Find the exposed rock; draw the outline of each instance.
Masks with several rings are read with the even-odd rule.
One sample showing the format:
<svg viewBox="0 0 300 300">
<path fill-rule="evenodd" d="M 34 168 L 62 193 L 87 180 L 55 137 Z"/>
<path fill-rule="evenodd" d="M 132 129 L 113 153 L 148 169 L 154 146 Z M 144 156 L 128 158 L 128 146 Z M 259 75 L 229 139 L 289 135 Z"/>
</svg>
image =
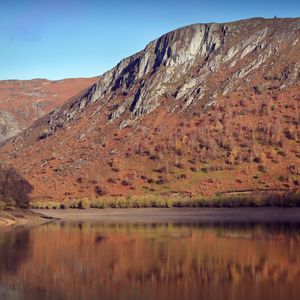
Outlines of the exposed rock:
<svg viewBox="0 0 300 300">
<path fill-rule="evenodd" d="M 237 68 L 231 79 L 223 87 L 223 95 L 239 87 L 239 79 L 243 78 L 260 67 L 264 63 L 274 55 L 274 48 L 276 54 L 282 46 L 282 41 L 289 39 L 297 39 L 297 29 L 291 30 L 299 27 L 299 20 L 288 23 L 284 29 L 269 25 L 268 20 L 258 19 L 226 24 L 196 24 L 173 31 L 152 42 L 142 51 L 121 61 L 116 67 L 99 78 L 95 92 L 92 97 L 93 101 L 97 101 L 110 94 L 111 101 L 116 98 L 118 91 L 133 95 L 130 110 L 135 117 L 139 117 L 152 111 L 158 107 L 165 96 L 175 95 L 175 99 L 179 99 L 188 106 L 197 99 L 203 99 L 209 89 L 208 82 L 219 70 L 227 67 L 232 68 L 252 54 L 256 55 L 248 62 L 244 62 L 242 68 Z M 116 119 L 126 111 L 122 106 L 110 115 L 110 120 Z M 185 76 L 194 72 L 193 79 Z M 294 75 L 288 85 L 298 78 Z M 283 22 L 275 20 L 279 25 Z"/>
<path fill-rule="evenodd" d="M 0 111 L 0 143 L 13 136 L 20 132 L 21 130 L 18 125 L 18 122 L 17 122 L 12 114 L 4 111 Z"/>
<path fill-rule="evenodd" d="M 299 58 L 287 55 L 294 47 L 299 47 L 299 19 L 253 19 L 225 24 L 197 24 L 185 27 L 168 33 L 148 44 L 145 49 L 123 60 L 114 68 L 100 76 L 97 83 L 69 101 L 35 124 L 46 138 L 59 128 L 68 127 L 71 122 L 78 119 L 89 106 L 94 105 L 95 116 L 110 106 L 111 110 L 107 116 L 110 123 L 122 117 L 120 128 L 124 128 L 137 119 L 153 111 L 167 99 L 171 101 L 167 111 L 173 111 L 178 108 L 186 109 L 200 101 L 207 107 L 213 104 L 219 96 L 243 89 L 251 90 L 255 83 L 251 82 L 257 72 L 262 79 L 274 71 L 277 60 L 285 56 L 285 68 L 282 72 L 280 87 L 285 88 L 299 81 Z M 31 128 L 24 134 L 29 135 Z"/>
<path fill-rule="evenodd" d="M 125 113 L 126 109 L 127 108 L 123 105 L 120 106 L 110 114 L 109 119 L 111 121 L 112 121 L 119 118 L 121 116 Z"/>
</svg>

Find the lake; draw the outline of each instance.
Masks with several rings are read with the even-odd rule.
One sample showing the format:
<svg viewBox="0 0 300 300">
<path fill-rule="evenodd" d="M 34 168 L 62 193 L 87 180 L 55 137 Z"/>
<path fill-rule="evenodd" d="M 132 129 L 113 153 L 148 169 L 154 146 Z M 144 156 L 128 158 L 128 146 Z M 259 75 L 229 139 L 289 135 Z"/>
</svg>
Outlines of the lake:
<svg viewBox="0 0 300 300">
<path fill-rule="evenodd" d="M 141 299 L 145 300 L 182 299 L 290 299 L 299 299 L 300 291 L 300 223 L 295 221 L 291 222 L 260 221 L 246 220 L 204 220 L 192 218 L 190 222 L 177 220 L 160 219 L 152 223 L 148 217 L 147 222 L 115 219 L 111 222 L 100 222 L 93 219 L 83 221 L 79 221 L 73 220 L 50 223 L 34 227 L 27 226 L 11 228 L 5 227 L 0 230 L 0 299 Z"/>
</svg>

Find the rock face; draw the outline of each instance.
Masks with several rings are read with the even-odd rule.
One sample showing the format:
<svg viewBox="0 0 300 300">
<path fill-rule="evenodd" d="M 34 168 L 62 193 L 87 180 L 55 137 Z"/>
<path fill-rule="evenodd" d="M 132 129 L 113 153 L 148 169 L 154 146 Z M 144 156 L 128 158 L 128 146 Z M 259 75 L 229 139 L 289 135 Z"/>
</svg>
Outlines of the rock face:
<svg viewBox="0 0 300 300">
<path fill-rule="evenodd" d="M 296 153 L 285 154 L 298 144 L 300 61 L 300 19 L 266 19 L 258 18 L 223 24 L 196 24 L 173 31 L 149 43 L 145 49 L 123 60 L 115 67 L 98 78 L 97 82 L 40 119 L 4 146 L 0 152 L 12 163 L 18 164 L 24 156 L 32 155 L 30 161 L 20 167 L 21 173 L 28 176 L 38 171 L 38 166 L 43 166 L 42 174 L 36 173 L 37 181 L 40 185 L 43 172 L 49 172 L 48 176 L 60 178 L 54 183 L 42 183 L 49 189 L 56 185 L 58 190 L 63 191 L 60 175 L 66 182 L 69 175 L 70 182 L 83 171 L 92 183 L 98 167 L 103 177 L 98 180 L 111 191 L 128 193 L 130 182 L 142 183 L 139 154 L 148 155 L 155 162 L 160 153 L 165 153 L 165 162 L 176 165 L 180 169 L 183 164 L 175 160 L 187 159 L 188 163 L 199 161 L 196 157 L 190 158 L 196 153 L 209 158 L 200 160 L 209 163 L 218 159 L 221 167 L 229 172 L 236 169 L 232 166 L 245 160 L 252 166 L 253 158 L 258 162 L 270 160 L 281 161 L 272 154 L 275 150 L 267 147 L 276 140 L 278 147 L 284 147 L 278 141 L 283 135 L 288 145 L 281 153 L 286 156 L 284 163 L 294 164 Z M 116 187 L 117 178 L 107 178 L 119 170 L 127 178 L 122 186 Z M 249 178 L 245 179 L 244 188 L 256 186 L 253 180 L 256 171 L 245 171 Z M 159 168 L 153 165 L 146 167 L 166 174 L 168 167 Z M 188 174 L 180 174 L 170 171 L 179 178 L 188 178 Z M 275 178 L 262 184 L 274 186 L 276 182 Z M 121 165 L 112 168 L 112 156 Z M 130 168 L 127 164 L 128 157 L 133 157 L 129 163 L 137 165 Z M 280 169 L 274 166 L 273 171 L 276 177 Z M 84 193 L 84 187 L 79 192 L 73 191 L 74 195 Z M 141 144 L 147 144 L 147 149 L 142 150 Z M 63 163 L 68 162 L 63 168 L 56 166 Z M 206 187 L 213 179 L 202 184 Z M 156 178 L 158 183 L 162 183 L 162 178 Z M 262 134 L 267 141 L 260 140 Z M 190 170 L 198 170 L 193 165 Z M 260 152 L 265 153 L 258 159 Z M 291 168 L 295 174 L 297 168 Z M 206 164 L 201 169 L 208 169 Z M 102 191 L 99 185 L 96 190 Z M 57 197 L 63 197 L 58 192 Z M 260 172 L 264 170 L 262 164 Z"/>
<path fill-rule="evenodd" d="M 239 90 L 253 87 L 258 72 L 260 80 L 269 79 L 264 83 L 269 87 L 285 88 L 299 81 L 300 19 L 254 19 L 224 24 L 197 24 L 185 27 L 166 34 L 151 43 L 142 51 L 121 61 L 116 67 L 100 76 L 96 84 L 79 97 L 53 112 L 48 118 L 48 123 L 46 131 L 50 134 L 74 118 L 90 104 L 97 102 L 101 106 L 111 105 L 113 107 L 108 119 L 112 121 L 124 115 L 129 119 L 136 119 L 155 110 L 166 99 L 172 99 L 168 109 L 173 110 L 179 107 L 186 109 L 198 102 L 208 105 L 212 104 L 220 95 L 225 95 Z M 284 63 L 280 69 L 277 62 L 284 58 Z"/>
<path fill-rule="evenodd" d="M 21 131 L 19 127 L 17 122 L 12 114 L 4 111 L 0 111 L 0 129 L 1 127 L 0 134 L 0 143 L 4 142 L 6 139 L 11 137 L 15 135 Z"/>
</svg>

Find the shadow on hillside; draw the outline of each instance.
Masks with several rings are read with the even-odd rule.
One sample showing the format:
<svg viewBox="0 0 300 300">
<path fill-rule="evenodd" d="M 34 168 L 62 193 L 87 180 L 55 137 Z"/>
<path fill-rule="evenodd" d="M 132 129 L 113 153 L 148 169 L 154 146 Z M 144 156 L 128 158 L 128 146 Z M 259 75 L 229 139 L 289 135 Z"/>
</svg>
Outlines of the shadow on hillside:
<svg viewBox="0 0 300 300">
<path fill-rule="evenodd" d="M 0 207 L 11 206 L 15 206 L 21 208 L 29 208 L 29 193 L 33 191 L 33 186 L 18 173 L 15 169 L 11 168 L 7 168 L 0 166 Z"/>
</svg>

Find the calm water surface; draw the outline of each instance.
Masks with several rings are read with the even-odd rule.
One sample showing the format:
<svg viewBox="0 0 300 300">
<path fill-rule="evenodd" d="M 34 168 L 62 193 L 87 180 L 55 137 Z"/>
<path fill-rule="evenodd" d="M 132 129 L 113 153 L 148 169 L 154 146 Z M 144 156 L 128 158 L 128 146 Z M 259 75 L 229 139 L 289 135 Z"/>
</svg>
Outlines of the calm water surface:
<svg viewBox="0 0 300 300">
<path fill-rule="evenodd" d="M 171 223 L 159 224 L 102 224 L 90 223 L 54 223 L 32 228 L 1 229 L 0 234 L 0 299 L 144 299 L 250 299 L 300 299 L 300 227 L 296 224 L 175 224 Z"/>
</svg>

